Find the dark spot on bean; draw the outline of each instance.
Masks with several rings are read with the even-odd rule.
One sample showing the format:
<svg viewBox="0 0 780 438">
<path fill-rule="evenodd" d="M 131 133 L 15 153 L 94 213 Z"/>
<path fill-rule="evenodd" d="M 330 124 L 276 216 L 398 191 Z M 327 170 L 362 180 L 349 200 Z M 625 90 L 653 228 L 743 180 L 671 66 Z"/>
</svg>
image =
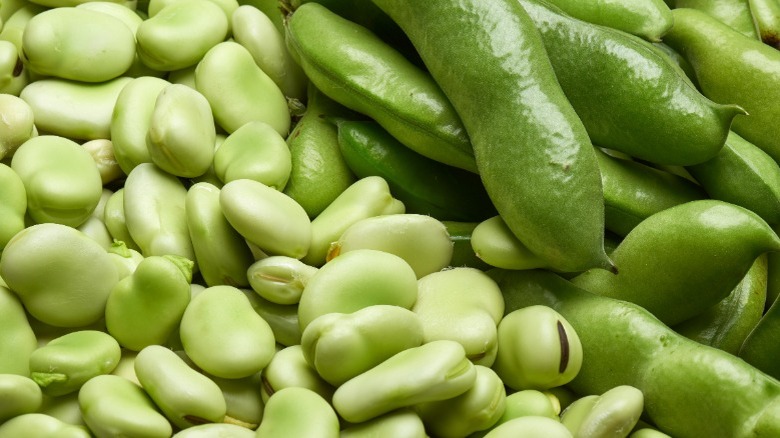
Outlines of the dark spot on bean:
<svg viewBox="0 0 780 438">
<path fill-rule="evenodd" d="M 568 364 L 569 358 L 569 343 L 567 334 L 565 329 L 561 321 L 557 321 L 557 326 L 561 348 L 561 355 L 559 367 L 559 373 L 563 373 L 566 369 Z"/>
<path fill-rule="evenodd" d="M 12 73 L 14 77 L 17 77 L 21 75 L 23 70 L 23 63 L 21 59 L 22 58 L 17 58 L 17 60 Z"/>
</svg>

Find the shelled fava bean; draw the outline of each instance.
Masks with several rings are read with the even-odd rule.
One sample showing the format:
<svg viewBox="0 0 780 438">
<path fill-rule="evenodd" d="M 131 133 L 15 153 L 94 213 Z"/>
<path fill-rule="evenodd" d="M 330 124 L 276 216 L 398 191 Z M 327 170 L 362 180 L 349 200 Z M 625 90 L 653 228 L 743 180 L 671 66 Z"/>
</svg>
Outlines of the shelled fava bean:
<svg viewBox="0 0 780 438">
<path fill-rule="evenodd" d="M 481 0 L 421 2 L 394 0 L 11 0 L 0 4 L 0 436 L 270 437 L 548 437 L 609 438 L 681 436 L 768 437 L 780 435 L 780 349 L 772 341 L 776 328 L 780 207 L 780 57 L 771 37 L 780 33 L 780 2 L 728 1 L 736 18 L 705 2 L 646 0 L 595 8 L 574 0 Z"/>
</svg>

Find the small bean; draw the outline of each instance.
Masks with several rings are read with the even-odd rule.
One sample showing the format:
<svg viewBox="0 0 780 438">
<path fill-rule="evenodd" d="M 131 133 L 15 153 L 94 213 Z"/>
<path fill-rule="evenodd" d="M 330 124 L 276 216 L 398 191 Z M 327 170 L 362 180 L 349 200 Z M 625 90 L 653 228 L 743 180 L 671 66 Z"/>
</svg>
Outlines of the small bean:
<svg viewBox="0 0 780 438">
<path fill-rule="evenodd" d="M 13 418 L 0 425 L 0 438 L 16 438 L 21 436 L 35 438 L 51 437 L 55 436 L 59 438 L 90 438 L 90 434 L 86 428 L 68 424 L 54 417 L 45 414 L 37 413 L 26 413 Z"/>
<path fill-rule="evenodd" d="M 317 393 L 309 389 L 298 387 L 290 387 L 276 391 L 266 402 L 263 420 L 257 430 L 257 438 L 267 437 L 271 438 L 284 436 L 295 437 L 315 436 L 325 438 L 335 438 L 339 436 L 339 419 L 330 404 Z M 305 417 L 306 421 L 301 421 L 301 417 Z"/>
<path fill-rule="evenodd" d="M 14 374 L 0 374 L 0 424 L 19 415 L 36 412 L 42 406 L 42 394 L 41 389 L 36 382 L 27 377 Z"/>
<path fill-rule="evenodd" d="M 306 361 L 301 345 L 291 345 L 280 350 L 275 354 L 268 365 L 262 372 L 262 394 L 264 403 L 276 392 L 288 387 L 299 387 L 308 389 L 315 392 L 329 402 L 332 398 L 335 388 L 323 379 L 311 365 Z"/>
<path fill-rule="evenodd" d="M 288 305 L 297 304 L 303 291 L 311 278 L 319 269 L 308 265 L 295 258 L 283 256 L 269 256 L 253 263 L 247 270 L 248 281 L 254 291 L 267 300 L 280 305 Z"/>
<path fill-rule="evenodd" d="M 0 159 L 11 157 L 17 148 L 26 141 L 33 137 L 36 131 L 34 123 L 34 116 L 32 108 L 25 101 L 13 94 L 0 94 L 0 113 L 3 118 L 3 122 L 0 126 Z M 0 43 L 0 66 L 5 65 L 3 54 L 4 45 Z M 0 89 L 4 88 L 0 79 Z"/>
</svg>

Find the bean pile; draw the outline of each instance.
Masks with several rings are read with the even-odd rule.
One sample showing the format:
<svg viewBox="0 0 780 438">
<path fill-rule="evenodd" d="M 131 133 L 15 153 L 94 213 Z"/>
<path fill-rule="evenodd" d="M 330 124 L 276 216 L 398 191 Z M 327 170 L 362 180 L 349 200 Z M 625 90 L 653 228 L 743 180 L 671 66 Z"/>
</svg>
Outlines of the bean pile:
<svg viewBox="0 0 780 438">
<path fill-rule="evenodd" d="M 8 0 L 0 7 L 0 437 L 543 437 L 548 438 L 779 437 L 780 430 L 780 236 L 780 0 L 639 0 L 632 2 L 561 0 Z"/>
</svg>

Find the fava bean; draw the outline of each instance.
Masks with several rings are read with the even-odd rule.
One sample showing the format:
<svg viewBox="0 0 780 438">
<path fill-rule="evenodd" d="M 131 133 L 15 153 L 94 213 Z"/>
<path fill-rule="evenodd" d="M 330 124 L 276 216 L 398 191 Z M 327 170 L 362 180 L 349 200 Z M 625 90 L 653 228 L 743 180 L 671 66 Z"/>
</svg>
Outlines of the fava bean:
<svg viewBox="0 0 780 438">
<path fill-rule="evenodd" d="M 194 426 L 177 432 L 173 437 L 180 438 L 208 438 L 218 436 L 221 438 L 252 438 L 256 436 L 254 431 L 245 427 L 232 424 L 211 423 Z"/>
<path fill-rule="evenodd" d="M 27 209 L 27 198 L 24 183 L 17 173 L 10 167 L 4 164 L 0 163 L 0 185 L 4 189 L 0 195 L 0 234 L 0 253 L 12 237 L 25 228 L 25 216 Z"/>
<path fill-rule="evenodd" d="M 300 343 L 283 348 L 275 354 L 268 365 L 262 372 L 262 394 L 264 403 L 276 392 L 285 388 L 296 387 L 306 388 L 318 394 L 327 401 L 331 401 L 335 388 L 323 379 L 311 365 L 307 362 Z"/>
<path fill-rule="evenodd" d="M 310 278 L 317 272 L 318 268 L 309 266 L 297 259 L 284 256 L 269 256 L 253 263 L 248 269 L 246 273 L 252 289 L 265 299 L 277 304 L 284 305 L 297 304 L 304 289 Z"/>
<path fill-rule="evenodd" d="M 36 336 L 29 323 L 24 308 L 16 295 L 4 286 L 0 286 L 0 374 L 16 374 L 22 376 L 29 376 L 29 356 L 38 346 Z"/>
<path fill-rule="evenodd" d="M 479 259 L 491 266 L 507 269 L 530 269 L 546 267 L 547 263 L 532 252 L 513 234 L 500 215 L 497 215 L 478 223 L 471 232 L 470 245 L 473 251 Z"/>
<path fill-rule="evenodd" d="M 237 379 L 229 379 L 221 378 L 211 375 L 207 376 L 220 387 L 226 402 L 226 415 L 223 422 L 253 430 L 257 428 L 263 416 L 264 406 L 262 391 L 262 373 L 257 373 L 249 377 Z"/>
<path fill-rule="evenodd" d="M 33 438 L 43 438 L 55 436 L 61 438 L 88 438 L 92 435 L 86 430 L 88 429 L 66 423 L 54 417 L 45 414 L 37 413 L 29 413 L 20 415 L 0 424 L 0 438 L 14 438 L 22 436 Z"/>
<path fill-rule="evenodd" d="M 17 148 L 32 137 L 36 135 L 36 129 L 34 123 L 34 116 L 32 108 L 22 99 L 12 94 L 0 94 L 0 112 L 4 121 L 0 126 L 0 159 L 11 157 Z M 0 54 L 3 54 L 2 47 L 0 44 Z M 0 56 L 0 65 L 4 64 Z M 1 79 L 0 81 L 0 88 L 3 88 Z"/>
<path fill-rule="evenodd" d="M 395 437 L 424 438 L 428 437 L 423 422 L 414 410 L 410 408 L 401 408 L 378 417 L 353 425 L 342 428 L 340 437 L 345 438 L 365 438 L 381 436 Z"/>
<path fill-rule="evenodd" d="M 213 159 L 214 170 L 221 181 L 225 183 L 239 179 L 250 179 L 258 181 L 281 192 L 285 187 L 289 178 L 292 164 L 290 150 L 284 138 L 270 125 L 261 121 L 250 121 L 240 127 L 227 136 L 215 153 Z"/>
<path fill-rule="evenodd" d="M 258 438 L 267 437 L 271 438 L 285 436 L 294 437 L 315 436 L 325 438 L 335 438 L 339 436 L 339 420 L 331 405 L 316 392 L 302 387 L 289 387 L 276 391 L 266 402 L 263 419 L 258 428 L 256 434 Z M 301 421 L 301 417 L 305 417 L 306 421 Z"/>
<path fill-rule="evenodd" d="M 507 421 L 485 435 L 485 438 L 511 438 L 521 436 L 531 438 L 573 438 L 573 436 L 566 427 L 559 422 L 550 418 L 541 416 L 524 416 Z"/>
<path fill-rule="evenodd" d="M 283 346 L 290 346 L 300 344 L 302 334 L 298 320 L 298 308 L 297 304 L 289 305 L 282 305 L 266 300 L 252 290 L 241 289 L 250 301 L 254 310 L 268 323 L 272 330 L 277 343 Z"/>
<path fill-rule="evenodd" d="M 27 377 L 14 374 L 0 374 L 0 424 L 8 420 L 17 416 L 29 413 L 37 412 L 42 403 L 42 394 L 41 389 L 36 382 Z"/>
</svg>

